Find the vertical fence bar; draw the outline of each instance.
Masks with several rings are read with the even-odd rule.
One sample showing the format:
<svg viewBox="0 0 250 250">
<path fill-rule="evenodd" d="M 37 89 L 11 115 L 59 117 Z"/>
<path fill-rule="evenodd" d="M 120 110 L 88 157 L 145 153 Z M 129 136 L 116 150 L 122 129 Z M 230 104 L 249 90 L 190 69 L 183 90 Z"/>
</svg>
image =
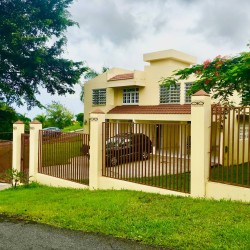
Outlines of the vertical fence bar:
<svg viewBox="0 0 250 250">
<path fill-rule="evenodd" d="M 227 142 L 228 140 L 227 146 L 228 150 L 227 151 L 227 158 L 226 173 L 226 182 L 230 181 L 229 180 L 229 172 L 230 160 L 231 144 L 230 146 L 231 141 L 230 140 L 231 124 L 231 108 L 229 107 L 228 115 L 227 119 L 228 117 L 227 125 L 228 123 L 227 130 L 228 130 L 227 137 Z"/>
</svg>

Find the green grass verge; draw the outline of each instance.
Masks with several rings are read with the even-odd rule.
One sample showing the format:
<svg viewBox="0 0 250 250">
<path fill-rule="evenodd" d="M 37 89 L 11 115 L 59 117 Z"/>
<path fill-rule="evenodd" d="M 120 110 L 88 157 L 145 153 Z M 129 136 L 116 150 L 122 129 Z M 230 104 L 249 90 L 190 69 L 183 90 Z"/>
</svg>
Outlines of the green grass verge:
<svg viewBox="0 0 250 250">
<path fill-rule="evenodd" d="M 5 190 L 0 192 L 0 213 L 4 213 L 10 215 L 16 215 L 22 218 L 28 219 L 62 228 L 109 234 L 119 237 L 132 239 L 141 241 L 146 244 L 157 245 L 173 249 L 250 249 L 250 204 L 237 202 L 196 199 L 180 197 L 166 196 L 126 190 L 118 191 L 103 191 L 75 190 L 63 188 L 54 188 L 33 184 L 28 188 L 22 187 L 15 190 Z"/>
</svg>

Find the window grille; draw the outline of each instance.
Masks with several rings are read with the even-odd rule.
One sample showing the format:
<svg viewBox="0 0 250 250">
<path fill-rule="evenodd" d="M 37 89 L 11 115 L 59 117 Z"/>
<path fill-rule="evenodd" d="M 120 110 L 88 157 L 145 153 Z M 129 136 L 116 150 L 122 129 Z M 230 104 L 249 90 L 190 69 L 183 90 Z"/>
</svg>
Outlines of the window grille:
<svg viewBox="0 0 250 250">
<path fill-rule="evenodd" d="M 180 103 L 180 84 L 177 84 L 175 88 L 175 86 L 170 86 L 170 88 L 168 89 L 164 86 L 160 86 L 160 104 L 173 103 Z"/>
<path fill-rule="evenodd" d="M 187 82 L 186 84 L 185 82 L 185 103 L 191 103 L 191 95 L 188 95 L 188 91 L 189 91 L 192 85 L 192 83 L 191 82 Z"/>
<path fill-rule="evenodd" d="M 249 139 L 249 123 L 240 123 L 239 128 L 239 139 L 241 140 L 245 139 Z"/>
<path fill-rule="evenodd" d="M 93 89 L 92 92 L 92 104 L 95 105 L 106 105 L 106 89 Z"/>
<path fill-rule="evenodd" d="M 127 88 L 123 90 L 123 104 L 138 104 L 139 102 L 139 88 Z"/>
</svg>

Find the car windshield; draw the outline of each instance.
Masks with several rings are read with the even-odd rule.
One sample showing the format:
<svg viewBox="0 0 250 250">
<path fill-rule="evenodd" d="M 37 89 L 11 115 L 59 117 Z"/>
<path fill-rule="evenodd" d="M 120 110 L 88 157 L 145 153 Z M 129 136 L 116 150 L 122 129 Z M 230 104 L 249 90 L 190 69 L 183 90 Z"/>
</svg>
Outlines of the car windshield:
<svg viewBox="0 0 250 250">
<path fill-rule="evenodd" d="M 119 136 L 115 136 L 113 137 L 112 137 L 107 140 L 106 141 L 106 146 L 109 147 L 117 147 L 125 145 L 129 142 L 131 141 L 131 139 L 126 137 Z"/>
<path fill-rule="evenodd" d="M 49 128 L 45 128 L 42 130 L 47 130 L 56 131 L 60 131 L 60 129 L 56 127 L 47 127 Z"/>
</svg>

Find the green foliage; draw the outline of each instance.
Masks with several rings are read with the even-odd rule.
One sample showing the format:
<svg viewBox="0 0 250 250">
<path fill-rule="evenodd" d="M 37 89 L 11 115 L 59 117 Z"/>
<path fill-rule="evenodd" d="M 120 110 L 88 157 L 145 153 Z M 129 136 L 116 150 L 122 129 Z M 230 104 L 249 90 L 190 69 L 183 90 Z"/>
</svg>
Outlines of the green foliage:
<svg viewBox="0 0 250 250">
<path fill-rule="evenodd" d="M 15 103 L 20 106 L 25 102 L 29 108 L 35 106 L 41 106 L 41 103 L 37 100 L 35 95 L 39 93 L 39 87 L 46 88 L 48 93 L 62 95 L 66 93 L 74 93 L 73 87 L 78 81 L 82 73 L 88 69 L 80 62 L 74 62 L 61 57 L 66 40 L 64 33 L 67 28 L 77 24 L 70 19 L 68 9 L 73 0 L 2 0 L 0 3 L 0 95 L 0 100 L 9 103 Z"/>
<path fill-rule="evenodd" d="M 27 115 L 23 114 L 25 115 L 18 113 L 17 114 L 17 120 L 23 121 L 25 126 L 25 131 L 28 131 L 29 129 L 29 124 L 31 121 L 31 119 L 25 116 Z"/>
<path fill-rule="evenodd" d="M 18 120 L 17 118 L 17 114 L 15 110 L 6 104 L 2 102 L 0 102 L 0 133 L 3 132 L 12 132 L 13 128 L 13 123 Z M 1 139 L 3 139 L 2 137 Z"/>
<path fill-rule="evenodd" d="M 40 114 L 36 116 L 35 115 L 34 120 L 38 120 L 37 121 L 41 122 L 43 127 L 48 127 L 48 123 L 47 118 L 45 114 Z"/>
<path fill-rule="evenodd" d="M 11 183 L 12 187 L 15 188 L 21 183 L 26 184 L 26 186 L 29 182 L 29 178 L 26 173 L 19 171 L 16 169 L 7 169 L 5 173 L 1 176 L 1 178 L 9 183 Z"/>
<path fill-rule="evenodd" d="M 84 113 L 79 113 L 75 115 L 76 119 L 76 121 L 78 121 L 81 127 L 82 126 L 83 126 L 84 117 Z"/>
<path fill-rule="evenodd" d="M 81 126 L 79 122 L 74 122 L 74 124 L 70 126 L 66 127 L 62 129 L 62 132 L 68 132 L 75 131 L 79 129 L 83 129 L 83 128 L 82 124 Z"/>
<path fill-rule="evenodd" d="M 97 232 L 122 238 L 127 238 L 140 241 L 145 244 L 162 246 L 168 249 L 249 249 L 250 245 L 250 212 L 249 203 L 234 202 L 221 200 L 221 201 L 198 199 L 193 199 L 189 197 L 178 197 L 140 192 L 123 190 L 119 191 L 113 190 L 98 190 L 94 191 L 86 190 L 77 190 L 62 188 L 55 188 L 43 186 L 32 185 L 28 188 L 18 187 L 18 192 L 14 192 L 10 189 L 6 190 L 0 192 L 0 213 L 6 213 L 9 215 L 18 215 L 23 218 L 46 224 L 52 225 L 57 227 L 90 232 Z"/>
<path fill-rule="evenodd" d="M 61 129 L 68 126 L 72 125 L 72 121 L 74 116 L 67 108 L 58 102 L 53 101 L 52 103 L 46 106 L 46 110 L 47 124 L 49 127 L 57 127 Z"/>
<path fill-rule="evenodd" d="M 163 79 L 162 82 L 167 88 L 171 85 L 174 85 L 181 80 L 185 80 L 189 78 L 189 76 L 193 75 L 197 77 L 197 80 L 193 82 L 190 92 L 192 94 L 201 89 L 205 90 L 208 93 L 212 91 L 213 97 L 218 99 L 222 102 L 228 102 L 228 98 L 233 95 L 234 91 L 235 91 L 242 95 L 242 105 L 250 105 L 250 52 L 244 52 L 232 57 L 224 57 L 218 56 L 211 61 L 207 60 L 202 64 L 193 65 L 192 67 L 179 70 L 174 73 L 173 76 Z"/>
<path fill-rule="evenodd" d="M 12 133 L 13 129 L 13 123 L 17 121 L 18 120 L 23 121 L 25 125 L 25 129 L 28 130 L 29 126 L 30 119 L 24 115 L 21 114 L 16 112 L 14 109 L 5 103 L 4 102 L 0 102 L 0 133 L 7 133 Z M 11 139 L 12 135 L 12 134 L 7 135 L 7 134 L 6 134 L 6 138 L 4 138 L 2 134 L 0 139 L 10 139 Z"/>
</svg>

